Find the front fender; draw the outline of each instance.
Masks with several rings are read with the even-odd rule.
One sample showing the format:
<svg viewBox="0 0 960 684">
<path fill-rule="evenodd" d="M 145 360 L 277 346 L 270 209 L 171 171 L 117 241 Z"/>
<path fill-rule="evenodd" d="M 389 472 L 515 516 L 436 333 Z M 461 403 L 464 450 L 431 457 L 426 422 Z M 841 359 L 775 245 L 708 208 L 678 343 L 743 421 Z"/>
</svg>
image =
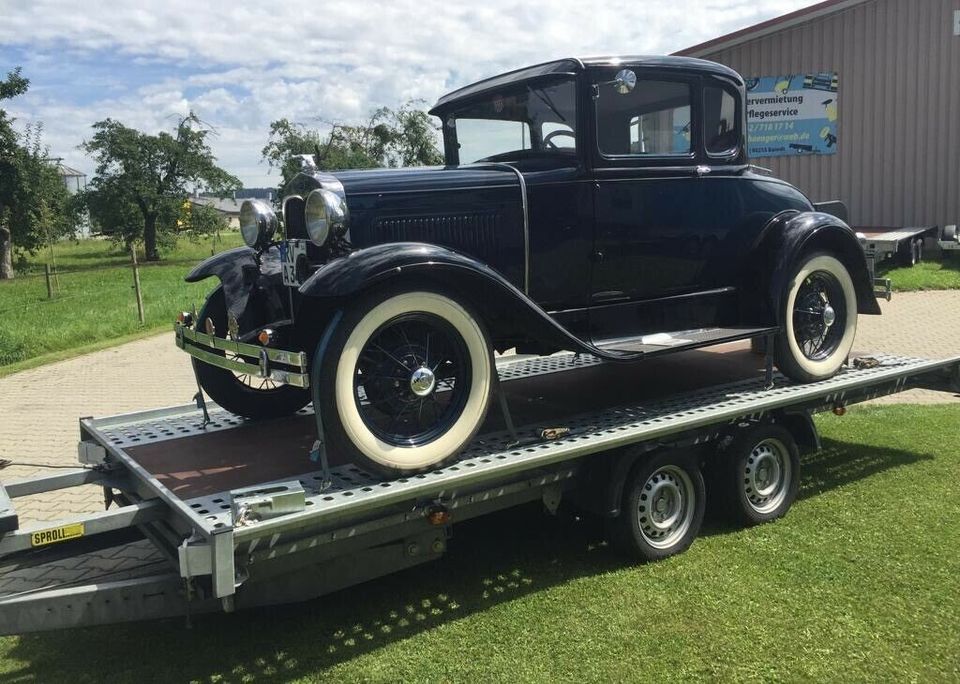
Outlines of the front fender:
<svg viewBox="0 0 960 684">
<path fill-rule="evenodd" d="M 217 276 L 222 284 L 228 313 L 242 322 L 251 317 L 245 315 L 251 303 L 251 298 L 259 290 L 262 294 L 261 298 L 268 308 L 268 313 L 259 315 L 281 318 L 283 313 L 281 300 L 277 291 L 282 285 L 280 281 L 281 266 L 279 248 L 272 247 L 261 252 L 258 257 L 254 249 L 247 247 L 238 247 L 217 254 L 203 261 L 187 274 L 185 278 L 186 282 L 198 282 L 212 276 Z"/>
<path fill-rule="evenodd" d="M 311 297 L 348 297 L 374 286 L 411 278 L 421 282 L 426 280 L 454 290 L 478 311 L 492 330 L 517 330 L 553 348 L 591 354 L 611 360 L 631 360 L 634 356 L 612 355 L 573 335 L 502 275 L 482 262 L 453 250 L 433 244 L 405 242 L 378 245 L 359 250 L 324 265 L 300 286 L 301 294 Z"/>
<path fill-rule="evenodd" d="M 833 215 L 813 211 L 809 212 L 785 212 L 774 217 L 764 232 L 762 239 L 763 246 L 755 252 L 759 258 L 766 258 L 770 266 L 767 283 L 769 304 L 773 312 L 780 312 L 782 299 L 786 293 L 788 280 L 798 260 L 803 254 L 819 250 L 831 253 L 841 260 L 848 269 L 856 290 L 859 314 L 881 314 L 873 289 L 873 284 L 862 247 L 854 231 L 845 223 Z"/>
<path fill-rule="evenodd" d="M 256 267 L 255 250 L 245 246 L 224 251 L 207 258 L 192 269 L 185 278 L 185 282 L 197 282 L 215 275 L 222 280 L 237 277 L 242 273 L 243 266 Z"/>
</svg>

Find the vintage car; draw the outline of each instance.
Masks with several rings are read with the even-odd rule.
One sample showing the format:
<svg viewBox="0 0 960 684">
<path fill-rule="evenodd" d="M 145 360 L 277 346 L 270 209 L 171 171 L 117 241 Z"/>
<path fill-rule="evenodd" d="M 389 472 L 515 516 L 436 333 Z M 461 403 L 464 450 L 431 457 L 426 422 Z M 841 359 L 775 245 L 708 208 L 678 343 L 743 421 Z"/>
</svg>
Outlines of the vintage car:
<svg viewBox="0 0 960 684">
<path fill-rule="evenodd" d="M 323 173 L 306 154 L 300 174 L 285 187 L 281 221 L 269 203 L 250 199 L 241 208 L 241 231 L 248 246 L 221 253 L 198 265 L 186 278 L 191 282 L 214 276 L 221 281 L 199 313 L 181 313 L 176 342 L 191 355 L 199 382 L 212 399 L 232 412 L 254 419 L 287 415 L 312 402 L 324 440 L 369 470 L 395 475 L 422 471 L 454 458 L 483 423 L 496 384 L 494 353 L 509 350 L 542 355 L 565 349 L 623 363 L 738 339 L 773 338 L 776 363 L 785 375 L 798 382 L 819 381 L 836 373 L 851 350 L 859 313 L 880 314 L 860 242 L 843 220 L 817 209 L 801 191 L 747 164 L 744 80 L 734 71 L 713 62 L 673 57 L 560 59 L 507 73 L 462 88 L 441 98 L 431 112 L 441 123 L 446 166 Z"/>
</svg>

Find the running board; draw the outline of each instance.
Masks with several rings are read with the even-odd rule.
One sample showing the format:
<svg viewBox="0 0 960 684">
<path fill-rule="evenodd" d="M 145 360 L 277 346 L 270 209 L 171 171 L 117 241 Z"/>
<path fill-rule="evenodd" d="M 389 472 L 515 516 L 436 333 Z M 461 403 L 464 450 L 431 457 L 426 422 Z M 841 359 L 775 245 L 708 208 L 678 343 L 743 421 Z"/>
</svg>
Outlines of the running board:
<svg viewBox="0 0 960 684">
<path fill-rule="evenodd" d="M 645 335 L 636 337 L 612 339 L 596 343 L 597 347 L 611 355 L 635 356 L 639 354 L 645 356 L 662 355 L 717 344 L 767 336 L 778 332 L 778 328 L 754 328 L 738 327 L 722 328 L 718 327 Z"/>
</svg>

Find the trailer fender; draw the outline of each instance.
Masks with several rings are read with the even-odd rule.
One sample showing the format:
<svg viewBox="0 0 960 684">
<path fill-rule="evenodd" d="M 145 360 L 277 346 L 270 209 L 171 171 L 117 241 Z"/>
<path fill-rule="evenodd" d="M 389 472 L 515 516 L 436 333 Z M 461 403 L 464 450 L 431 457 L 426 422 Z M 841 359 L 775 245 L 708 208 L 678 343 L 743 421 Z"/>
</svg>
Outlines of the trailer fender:
<svg viewBox="0 0 960 684">
<path fill-rule="evenodd" d="M 820 450 L 821 442 L 819 434 L 810 411 L 802 409 L 786 410 L 779 412 L 774 421 L 779 423 L 789 431 L 800 449 L 801 453 L 812 453 Z"/>
<path fill-rule="evenodd" d="M 347 298 L 373 287 L 404 282 L 427 283 L 454 290 L 481 313 L 490 328 L 504 334 L 512 333 L 533 338 L 555 348 L 590 354 L 610 359 L 617 358 L 570 333 L 547 313 L 501 274 L 483 263 L 463 254 L 437 245 L 409 242 L 378 245 L 358 250 L 325 264 L 300 286 L 300 293 L 308 297 Z"/>
</svg>

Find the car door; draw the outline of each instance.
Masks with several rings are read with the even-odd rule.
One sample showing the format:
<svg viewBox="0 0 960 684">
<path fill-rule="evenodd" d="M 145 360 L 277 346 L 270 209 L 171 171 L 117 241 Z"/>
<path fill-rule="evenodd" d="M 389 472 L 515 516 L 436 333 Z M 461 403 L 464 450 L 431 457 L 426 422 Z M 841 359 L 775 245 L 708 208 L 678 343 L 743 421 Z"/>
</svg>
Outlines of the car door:
<svg viewBox="0 0 960 684">
<path fill-rule="evenodd" d="M 729 306 L 728 287 L 712 281 L 711 255 L 737 210 L 718 184 L 706 178 L 713 170 L 703 150 L 702 97 L 700 78 L 682 73 L 639 71 L 635 87 L 627 93 L 607 85 L 615 74 L 598 71 L 594 91 L 596 138 L 594 165 L 595 218 L 594 257 L 591 278 L 591 335 L 598 340 L 715 325 Z"/>
</svg>

